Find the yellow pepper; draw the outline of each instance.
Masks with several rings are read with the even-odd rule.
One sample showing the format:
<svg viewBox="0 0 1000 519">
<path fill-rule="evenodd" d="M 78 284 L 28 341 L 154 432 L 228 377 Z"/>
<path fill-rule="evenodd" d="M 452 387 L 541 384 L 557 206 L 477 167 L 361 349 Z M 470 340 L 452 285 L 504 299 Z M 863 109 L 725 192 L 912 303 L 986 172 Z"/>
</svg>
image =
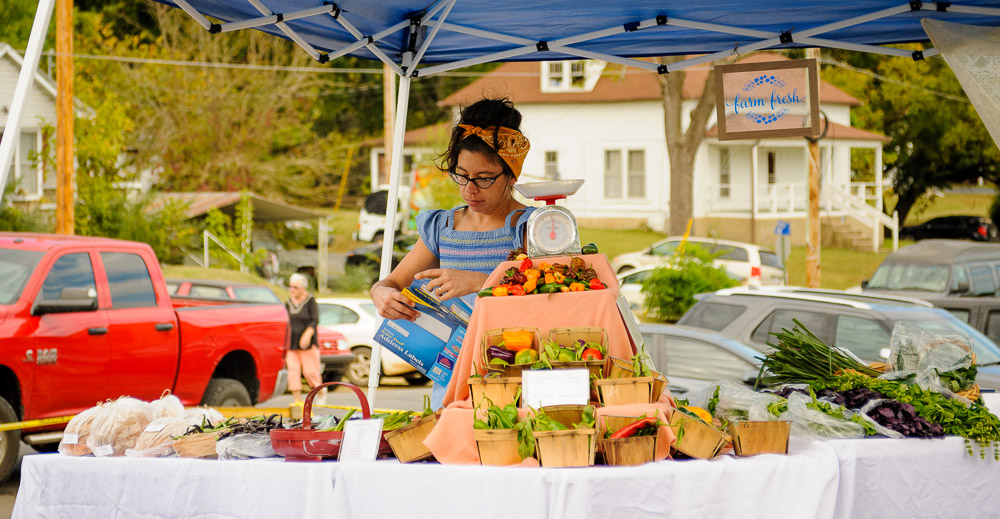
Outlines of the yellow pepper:
<svg viewBox="0 0 1000 519">
<path fill-rule="evenodd" d="M 544 277 L 544 281 L 546 284 L 555 283 L 555 277 L 554 275 L 550 273 L 546 273 Z"/>
<path fill-rule="evenodd" d="M 537 277 L 528 277 L 528 280 L 523 284 L 524 294 L 528 294 L 535 290 L 537 283 Z"/>
<path fill-rule="evenodd" d="M 569 288 L 570 291 L 584 291 L 585 289 L 585 285 L 581 283 L 575 282 L 570 284 L 568 288 Z"/>
<path fill-rule="evenodd" d="M 537 281 L 542 273 L 537 269 L 529 268 L 531 269 L 526 269 L 523 273 L 529 280 L 533 279 Z"/>
<path fill-rule="evenodd" d="M 566 286 L 559 286 L 560 292 L 569 292 L 570 290 L 570 288 Z"/>
<path fill-rule="evenodd" d="M 503 296 L 507 296 L 508 294 L 508 290 L 506 286 L 498 286 L 493 288 L 492 292 L 492 296 L 497 297 Z"/>
<path fill-rule="evenodd" d="M 539 270 L 542 272 L 548 273 L 551 269 L 551 265 L 545 262 L 541 262 L 539 266 Z"/>
<path fill-rule="evenodd" d="M 502 332 L 503 344 L 503 348 L 516 352 L 531 348 L 534 341 L 534 336 L 533 332 L 526 330 L 521 330 L 517 331 L 506 331 Z"/>
</svg>

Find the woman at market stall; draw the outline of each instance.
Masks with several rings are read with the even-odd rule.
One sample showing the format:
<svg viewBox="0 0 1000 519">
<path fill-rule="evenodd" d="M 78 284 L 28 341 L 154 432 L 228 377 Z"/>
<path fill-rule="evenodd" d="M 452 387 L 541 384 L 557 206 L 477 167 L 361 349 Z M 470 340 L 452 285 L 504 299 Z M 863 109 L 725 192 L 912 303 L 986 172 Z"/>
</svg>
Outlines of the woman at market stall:
<svg viewBox="0 0 1000 519">
<path fill-rule="evenodd" d="M 320 374 L 320 355 L 316 332 L 319 316 L 319 308 L 317 302 L 308 291 L 309 282 L 307 277 L 296 272 L 289 277 L 289 298 L 285 304 L 289 317 L 291 332 L 291 342 L 285 358 L 288 375 L 288 386 L 293 395 L 295 404 L 301 404 L 302 377 L 304 376 L 311 389 L 323 383 Z M 316 404 L 325 405 L 326 388 L 317 397 Z"/>
<path fill-rule="evenodd" d="M 459 187 L 460 194 L 466 205 L 448 210 L 433 210 L 418 214 L 417 223 L 420 239 L 389 276 L 372 285 L 371 296 L 380 314 L 387 319 L 416 319 L 418 315 L 413 303 L 400 292 L 416 279 L 430 279 L 426 287 L 443 300 L 478 292 L 495 266 L 506 260 L 510 250 L 524 246 L 527 217 L 534 209 L 521 204 L 513 197 L 513 187 L 519 176 L 530 145 L 528 139 L 520 132 L 521 115 L 508 99 L 483 99 L 463 109 L 458 124 L 453 128 L 448 148 L 439 165 Z M 435 383 L 432 395 L 432 405 L 439 408 L 446 387 Z"/>
</svg>

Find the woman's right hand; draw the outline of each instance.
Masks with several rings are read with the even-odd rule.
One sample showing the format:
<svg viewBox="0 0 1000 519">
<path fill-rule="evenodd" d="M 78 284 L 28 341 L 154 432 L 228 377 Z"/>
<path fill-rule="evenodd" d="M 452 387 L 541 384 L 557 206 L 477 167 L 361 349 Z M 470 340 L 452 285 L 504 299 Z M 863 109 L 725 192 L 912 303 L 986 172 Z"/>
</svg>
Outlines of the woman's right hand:
<svg viewBox="0 0 1000 519">
<path fill-rule="evenodd" d="M 414 309 L 415 303 L 402 294 L 401 291 L 391 287 L 383 286 L 378 286 L 370 292 L 372 300 L 381 316 L 389 320 L 402 319 L 413 321 L 419 316 L 419 312 Z"/>
</svg>

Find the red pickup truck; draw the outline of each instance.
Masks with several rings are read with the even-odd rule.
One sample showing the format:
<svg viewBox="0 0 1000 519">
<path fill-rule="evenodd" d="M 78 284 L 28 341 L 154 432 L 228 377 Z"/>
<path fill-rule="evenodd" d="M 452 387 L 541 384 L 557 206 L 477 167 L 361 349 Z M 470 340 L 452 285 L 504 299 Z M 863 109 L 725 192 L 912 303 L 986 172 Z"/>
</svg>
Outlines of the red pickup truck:
<svg viewBox="0 0 1000 519">
<path fill-rule="evenodd" d="M 0 423 L 72 415 L 92 406 L 97 402 L 123 395 L 149 400 L 158 398 L 167 388 L 186 405 L 251 405 L 284 390 L 287 380 L 283 359 L 290 335 L 287 313 L 281 304 L 204 301 L 188 298 L 171 299 L 155 254 L 147 244 L 101 238 L 0 232 Z M 6 479 L 18 457 L 19 436 L 39 450 L 54 450 L 65 424 L 0 433 L 0 480 Z"/>
</svg>

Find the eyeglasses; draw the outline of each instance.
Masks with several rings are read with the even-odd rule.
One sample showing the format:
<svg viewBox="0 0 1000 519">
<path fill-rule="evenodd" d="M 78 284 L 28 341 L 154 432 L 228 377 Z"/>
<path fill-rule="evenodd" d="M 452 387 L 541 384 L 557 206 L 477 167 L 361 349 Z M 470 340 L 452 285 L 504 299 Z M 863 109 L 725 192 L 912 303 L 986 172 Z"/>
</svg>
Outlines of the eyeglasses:
<svg viewBox="0 0 1000 519">
<path fill-rule="evenodd" d="M 473 178 L 454 172 L 450 172 L 450 176 L 455 183 L 461 186 L 465 186 L 471 181 L 480 189 L 487 189 L 491 187 L 498 178 L 502 177 L 506 173 L 501 173 L 493 177 L 485 177 Z"/>
</svg>

